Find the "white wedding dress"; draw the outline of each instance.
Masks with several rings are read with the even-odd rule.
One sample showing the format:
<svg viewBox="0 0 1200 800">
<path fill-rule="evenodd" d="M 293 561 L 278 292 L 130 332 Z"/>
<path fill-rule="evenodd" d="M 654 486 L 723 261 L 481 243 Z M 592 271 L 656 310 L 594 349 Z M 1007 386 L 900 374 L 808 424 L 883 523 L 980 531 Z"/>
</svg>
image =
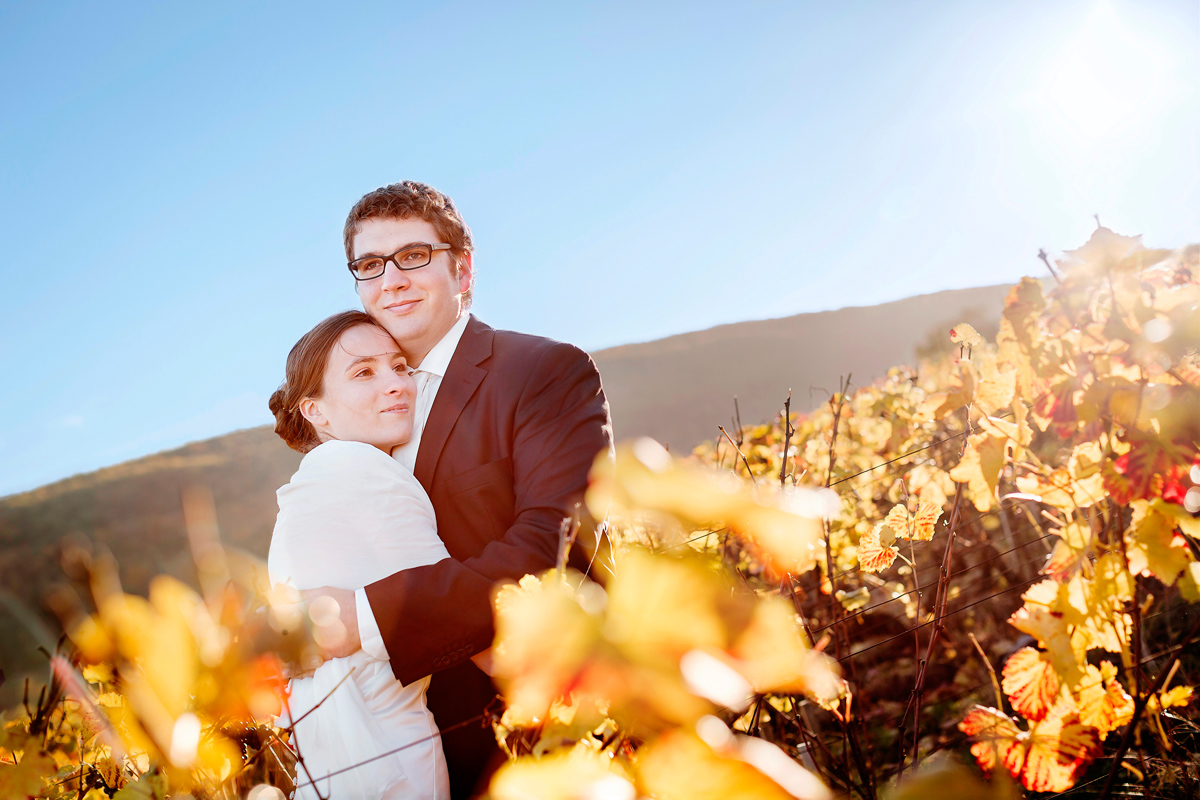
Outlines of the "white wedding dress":
<svg viewBox="0 0 1200 800">
<path fill-rule="evenodd" d="M 278 490 L 279 513 L 269 549 L 268 566 L 271 583 L 287 583 L 301 590 L 329 586 L 355 590 L 403 569 L 432 564 L 449 556 L 436 531 L 434 511 L 426 493 L 409 470 L 377 448 L 360 442 L 329 441 L 308 452 L 290 482 Z M 438 730 L 425 700 L 429 677 L 405 686 L 395 679 L 389 661 L 378 660 L 361 651 L 323 664 L 311 677 L 291 680 L 289 706 L 292 720 L 299 718 L 328 696 L 319 707 L 296 725 L 295 739 L 308 771 L 298 768 L 297 785 L 306 783 L 310 774 L 325 798 L 413 798 L 445 800 L 449 797 L 448 775 Z M 327 779 L 323 776 L 403 747 L 398 751 Z M 296 798 L 318 798 L 311 785 L 297 790 Z"/>
</svg>

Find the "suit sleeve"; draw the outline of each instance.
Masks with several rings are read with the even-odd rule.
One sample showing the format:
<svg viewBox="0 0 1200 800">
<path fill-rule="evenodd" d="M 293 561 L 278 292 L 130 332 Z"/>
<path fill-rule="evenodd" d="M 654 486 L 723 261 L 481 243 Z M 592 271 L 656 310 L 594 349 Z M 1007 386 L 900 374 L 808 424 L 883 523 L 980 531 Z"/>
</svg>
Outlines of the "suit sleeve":
<svg viewBox="0 0 1200 800">
<path fill-rule="evenodd" d="M 515 520 L 502 537 L 489 543 L 478 556 L 462 562 L 448 559 L 433 565 L 406 570 L 365 588 L 396 676 L 404 684 L 455 665 L 490 646 L 494 634 L 490 596 L 495 581 L 517 578 L 555 567 L 561 522 L 572 514 L 587 484 L 587 475 L 597 454 L 613 447 L 608 407 L 594 363 L 586 354 L 571 345 L 555 344 L 543 353 L 521 393 L 515 412 L 512 455 Z"/>
</svg>

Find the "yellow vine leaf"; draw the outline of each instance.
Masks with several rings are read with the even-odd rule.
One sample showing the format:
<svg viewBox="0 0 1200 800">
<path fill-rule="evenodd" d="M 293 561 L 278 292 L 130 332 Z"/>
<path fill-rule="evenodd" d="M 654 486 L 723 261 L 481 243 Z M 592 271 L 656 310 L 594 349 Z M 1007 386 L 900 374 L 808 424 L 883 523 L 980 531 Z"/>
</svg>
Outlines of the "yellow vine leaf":
<svg viewBox="0 0 1200 800">
<path fill-rule="evenodd" d="M 727 800 L 731 799 L 758 800 L 831 800 L 832 794 L 819 780 L 772 744 L 764 740 L 724 733 L 728 740 L 719 750 L 695 735 L 681 731 L 670 731 L 643 749 L 638 755 L 637 774 L 644 794 L 663 800 Z M 773 777 L 786 784 L 786 788 Z"/>
<path fill-rule="evenodd" d="M 506 699 L 506 723 L 514 726 L 529 725 L 545 717 L 551 705 L 575 678 L 581 666 L 600 636 L 600 619 L 581 605 L 576 590 L 552 574 L 543 580 L 528 574 L 517 584 L 504 585 L 496 590 L 494 599 L 496 638 L 492 653 L 494 676 Z M 556 631 L 555 637 L 546 637 L 545 631 Z"/>
<path fill-rule="evenodd" d="M 506 764 L 493 776 L 487 795 L 495 800 L 526 800 L 533 797 L 542 800 L 574 800 L 581 797 L 622 796 L 634 797 L 636 793 L 629 776 L 618 760 L 580 745 L 573 748 L 539 758 L 523 758 Z"/>
<path fill-rule="evenodd" d="M 1154 714 L 1160 713 L 1167 708 L 1186 706 L 1194 696 L 1194 688 L 1187 686 L 1177 686 L 1161 692 L 1149 699 L 1147 706 L 1149 713 Z"/>
<path fill-rule="evenodd" d="M 726 576 L 713 570 L 699 558 L 663 558 L 639 549 L 623 552 L 618 560 L 616 577 L 609 583 L 604 634 L 637 660 L 667 666 L 674 666 L 683 654 L 692 649 L 725 649 L 729 644 L 730 623 L 739 627 L 748 620 L 752 612 L 753 597 L 737 592 Z M 648 608 L 657 609 L 653 615 L 645 613 Z M 548 626 L 544 631 L 556 630 Z"/>
<path fill-rule="evenodd" d="M 983 416 L 977 421 L 980 429 L 994 436 L 1005 437 L 1021 447 L 1029 445 L 1032 440 L 1032 431 L 1023 417 L 1019 419 L 1006 419 L 997 417 Z M 1017 448 L 1015 455 L 1019 455 L 1021 451 Z"/>
<path fill-rule="evenodd" d="M 1031 587 L 1022 595 L 1026 603 L 1014 612 L 1008 621 L 1011 625 L 1035 638 L 1046 652 L 1046 656 L 1054 666 L 1061 680 L 1069 684 L 1075 684 L 1081 676 L 1080 663 L 1083 654 L 1077 654 L 1073 643 L 1071 626 L 1065 617 L 1067 604 L 1058 583 L 1052 580 L 1045 580 Z"/>
<path fill-rule="evenodd" d="M 1104 497 L 1102 467 L 1104 460 L 1103 450 L 1098 441 L 1088 441 L 1075 447 L 1068 461 L 1068 470 L 1074 482 L 1074 494 L 1077 500 L 1087 500 L 1089 505 Z"/>
<path fill-rule="evenodd" d="M 1091 550 L 1092 532 L 1090 525 L 1073 519 L 1065 526 L 1054 531 L 1060 537 L 1055 543 L 1052 553 L 1042 572 L 1059 581 L 1069 580 L 1081 567 Z"/>
<path fill-rule="evenodd" d="M 1185 600 L 1195 603 L 1200 602 L 1200 562 L 1193 562 L 1188 565 L 1188 569 L 1184 572 L 1178 583 L 1181 594 Z"/>
<path fill-rule="evenodd" d="M 1134 272 L 1145 266 L 1144 259 L 1131 257 L 1146 249 L 1142 243 L 1140 235 L 1131 237 L 1118 234 L 1108 228 L 1101 226 L 1094 231 L 1085 244 L 1073 250 L 1065 251 L 1059 264 L 1077 277 L 1085 278 L 1096 275 L 1105 275 L 1111 272 Z"/>
<path fill-rule="evenodd" d="M 16 798 L 33 797 L 39 796 L 44 787 L 44 776 L 53 775 L 55 771 L 55 764 L 52 758 L 34 748 L 29 748 L 21 759 L 19 764 L 8 763 L 0 760 L 0 796 Z"/>
<path fill-rule="evenodd" d="M 1024 403 L 1031 402 L 1035 397 L 1036 376 L 1029 351 L 1018 340 L 1010 320 L 1002 317 L 997 338 L 997 363 L 1006 365 L 1015 372 L 1014 392 L 1018 401 Z"/>
<path fill-rule="evenodd" d="M 959 344 L 965 347 L 974 347 L 983 343 L 983 337 L 978 333 L 974 327 L 966 323 L 960 323 L 950 330 L 950 338 L 952 343 Z"/>
<path fill-rule="evenodd" d="M 1116 678 L 1116 669 L 1110 661 L 1102 661 L 1099 667 L 1090 664 L 1086 666 L 1084 677 L 1076 692 L 1075 700 L 1080 722 L 1097 729 L 1102 739 L 1110 732 L 1128 723 L 1132 718 L 1134 703 Z"/>
<path fill-rule="evenodd" d="M 757 693 L 801 693 L 825 708 L 833 708 L 847 692 L 847 685 L 841 678 L 838 663 L 825 654 L 806 647 L 800 633 L 792 604 L 781 597 L 765 598 L 756 606 L 749 623 L 731 649 L 731 654 L 738 662 L 739 671 L 747 678 Z"/>
<path fill-rule="evenodd" d="M 1007 323 L 1014 341 L 1028 350 L 1032 349 L 1040 336 L 1036 323 L 1046 306 L 1041 283 L 1034 278 L 1025 277 L 1010 290 L 1006 298 L 1002 321 Z"/>
<path fill-rule="evenodd" d="M 929 502 L 940 508 L 945 506 L 949 501 L 949 496 L 954 492 L 954 482 L 945 471 L 932 464 L 919 464 L 910 469 L 905 479 L 911 491 L 915 492 L 919 500 Z"/>
<path fill-rule="evenodd" d="M 733 476 L 674 459 L 658 442 L 644 437 L 618 447 L 615 460 L 606 453 L 599 454 L 591 470 L 585 501 L 593 516 L 601 519 L 612 513 L 669 515 L 693 530 L 724 523 L 757 548 L 776 572 L 799 574 L 814 568 L 823 551 L 820 546 L 823 534 L 821 518 L 836 511 L 837 497 L 831 490 L 794 487 L 775 492 L 762 486 L 750 488 Z"/>
<path fill-rule="evenodd" d="M 995 359 L 988 358 L 981 361 L 979 378 L 977 379 L 974 400 L 974 404 L 986 414 L 991 414 L 1012 404 L 1016 392 L 1017 370 L 1011 369 L 1002 371 L 996 366 Z"/>
<path fill-rule="evenodd" d="M 966 483 L 972 500 L 977 510 L 986 512 L 993 506 L 1000 473 L 1005 463 L 1007 438 L 981 433 L 969 436 L 968 445 L 959 463 L 949 473 L 951 478 L 960 483 Z"/>
<path fill-rule="evenodd" d="M 1126 547 L 1131 573 L 1147 576 L 1153 576 L 1166 585 L 1173 585 L 1179 575 L 1193 560 L 1190 549 L 1183 537 L 1175 533 L 1176 520 L 1143 499 L 1132 503 L 1133 519 L 1126 533 Z"/>
<path fill-rule="evenodd" d="M 1057 673 L 1045 654 L 1031 647 L 1024 647 L 1008 658 L 1003 669 L 1002 687 L 1014 709 L 1028 720 L 1038 721 L 1044 718 L 1054 705 L 1060 690 L 1060 682 Z"/>
</svg>

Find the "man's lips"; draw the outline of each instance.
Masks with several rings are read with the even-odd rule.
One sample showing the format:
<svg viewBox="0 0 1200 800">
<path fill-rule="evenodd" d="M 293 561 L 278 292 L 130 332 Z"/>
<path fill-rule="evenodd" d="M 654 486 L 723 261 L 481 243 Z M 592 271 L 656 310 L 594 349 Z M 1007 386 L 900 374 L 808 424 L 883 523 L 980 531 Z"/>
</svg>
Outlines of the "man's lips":
<svg viewBox="0 0 1200 800">
<path fill-rule="evenodd" d="M 398 301 L 384 306 L 385 309 L 393 313 L 397 313 L 401 314 L 409 311 L 415 307 L 420 301 L 419 299 L 414 299 L 412 300 Z"/>
</svg>

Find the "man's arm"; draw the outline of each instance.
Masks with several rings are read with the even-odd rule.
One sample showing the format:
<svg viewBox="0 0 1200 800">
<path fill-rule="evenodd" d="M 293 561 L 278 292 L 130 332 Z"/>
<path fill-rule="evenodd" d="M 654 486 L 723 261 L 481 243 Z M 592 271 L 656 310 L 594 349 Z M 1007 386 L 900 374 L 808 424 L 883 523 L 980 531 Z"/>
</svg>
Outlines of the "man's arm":
<svg viewBox="0 0 1200 800">
<path fill-rule="evenodd" d="M 398 680 L 405 684 L 454 665 L 489 647 L 493 637 L 491 590 L 495 581 L 506 578 L 515 579 L 556 566 L 561 521 L 571 515 L 586 486 L 588 473 L 597 453 L 612 447 L 611 425 L 597 370 L 587 355 L 571 345 L 555 344 L 544 352 L 517 402 L 512 455 L 515 520 L 502 537 L 489 543 L 478 556 L 459 563 L 451 558 L 433 565 L 405 570 L 366 587 L 366 594 Z"/>
</svg>

